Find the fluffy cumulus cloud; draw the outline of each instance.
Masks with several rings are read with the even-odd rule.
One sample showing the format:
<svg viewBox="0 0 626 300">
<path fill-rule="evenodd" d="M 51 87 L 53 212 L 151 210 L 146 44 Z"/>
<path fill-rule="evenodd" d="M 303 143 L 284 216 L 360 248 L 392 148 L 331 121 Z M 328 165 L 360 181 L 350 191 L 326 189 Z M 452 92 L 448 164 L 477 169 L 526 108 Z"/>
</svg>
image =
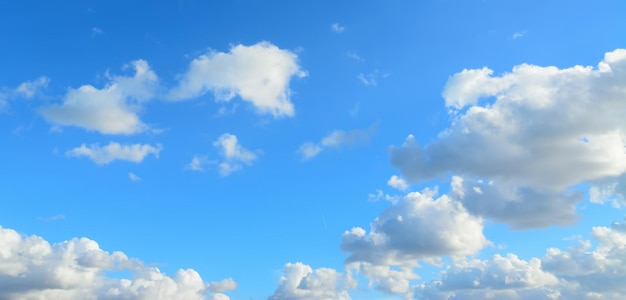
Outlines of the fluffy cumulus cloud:
<svg viewBox="0 0 626 300">
<path fill-rule="evenodd" d="M 476 213 L 505 222 L 511 206 L 515 204 L 522 214 L 540 211 L 542 205 L 555 212 L 552 206 L 564 205 L 561 210 L 570 209 L 567 213 L 556 218 L 554 224 L 563 224 L 570 220 L 576 202 L 583 199 L 571 191 L 571 187 L 582 182 L 592 183 L 616 178 L 626 172 L 626 113 L 623 109 L 623 100 L 626 96 L 626 50 L 619 49 L 608 53 L 596 68 L 579 66 L 569 68 L 545 67 L 525 64 L 514 67 L 512 72 L 495 77 L 489 68 L 464 70 L 450 78 L 443 92 L 443 96 L 453 118 L 450 128 L 442 132 L 436 140 L 424 146 L 419 145 L 413 136 L 409 136 L 404 144 L 390 149 L 392 165 L 400 169 L 404 178 L 415 181 L 427 180 L 451 172 L 469 180 L 484 180 L 491 183 L 479 189 L 485 192 L 481 196 L 483 204 L 501 206 L 501 215 L 491 207 L 473 208 Z M 532 223 L 522 224 L 523 227 L 539 227 L 549 225 L 551 216 L 546 214 Z"/>
<path fill-rule="evenodd" d="M 230 279 L 216 283 L 205 283 L 197 272 L 191 269 L 179 270 L 173 277 L 163 273 L 156 268 L 144 266 L 139 260 L 129 258 L 122 252 L 110 253 L 101 249 L 95 241 L 85 238 L 77 238 L 52 245 L 39 236 L 22 236 L 13 230 L 0 227 L 0 299 L 146 299 L 229 299 L 223 292 L 234 289 L 237 285 Z M 133 278 L 125 279 L 107 277 L 105 272 L 129 271 Z"/>
<path fill-rule="evenodd" d="M 368 129 L 359 129 L 348 131 L 338 130 L 334 130 L 326 136 L 321 139 L 319 143 L 306 142 L 301 145 L 298 151 L 304 160 L 310 159 L 318 155 L 323 149 L 330 148 L 337 148 L 367 142 L 373 136 L 375 127 L 373 126 Z"/>
<path fill-rule="evenodd" d="M 62 104 L 43 107 L 39 109 L 40 114 L 48 121 L 59 126 L 76 126 L 92 131 L 97 131 L 104 134 L 134 134 L 150 128 L 139 119 L 138 113 L 141 109 L 142 103 L 153 98 L 158 88 L 158 78 L 145 60 L 136 60 L 126 67 L 134 69 L 134 76 L 108 76 L 110 81 L 107 85 L 100 89 L 90 85 L 84 85 L 76 89 L 70 89 L 65 96 Z"/>
<path fill-rule="evenodd" d="M 598 245 L 593 250 L 590 241 L 580 241 L 580 245 L 564 250 L 553 248 L 548 249 L 544 257 L 522 260 L 512 253 L 505 256 L 496 255 L 486 260 L 457 261 L 453 266 L 442 272 L 441 277 L 430 282 L 415 287 L 419 299 L 617 299 L 626 299 L 626 287 L 622 284 L 626 279 L 626 225 L 616 221 L 611 227 L 594 227 L 591 234 Z"/>
<path fill-rule="evenodd" d="M 346 261 L 351 270 L 358 271 L 370 280 L 370 284 L 387 293 L 402 294 L 410 298 L 413 294 L 410 281 L 420 278 L 412 271 L 418 266 L 419 261 L 438 263 L 441 256 L 449 256 L 460 257 L 474 254 L 490 243 L 483 234 L 483 223 L 481 218 L 472 215 L 457 201 L 446 195 L 435 198 L 437 192 L 428 189 L 421 192 L 413 192 L 400 199 L 376 218 L 372 224 L 369 234 L 365 229 L 357 227 L 343 234 L 341 248 L 350 255 Z"/>
<path fill-rule="evenodd" d="M 315 300 L 319 299 L 338 300 L 347 300 L 351 299 L 347 291 L 348 288 L 353 287 L 353 283 L 351 279 L 333 269 L 327 268 L 319 268 L 314 270 L 309 266 L 299 262 L 294 263 L 287 263 L 283 269 L 283 274 L 279 281 L 279 286 L 269 300 Z"/>
<path fill-rule="evenodd" d="M 217 165 L 220 176 L 227 176 L 236 171 L 240 170 L 246 165 L 251 165 L 258 157 L 257 153 L 243 147 L 239 142 L 237 136 L 229 133 L 224 133 L 217 140 L 213 142 L 213 146 L 218 149 L 221 159 L 219 160 L 210 160 L 207 156 L 201 155 L 194 155 L 191 162 L 186 165 L 186 169 L 194 171 L 204 171 L 207 166 Z"/>
<path fill-rule="evenodd" d="M 306 73 L 299 68 L 296 54 L 279 48 L 268 42 L 261 42 L 251 46 L 239 45 L 232 47 L 228 53 L 214 51 L 198 57 L 192 61 L 187 72 L 182 75 L 178 86 L 169 92 L 168 98 L 172 100 L 181 100 L 199 97 L 211 91 L 218 101 L 230 101 L 236 96 L 252 104 L 260 114 L 270 114 L 275 117 L 294 116 L 295 112 L 290 93 L 289 84 L 292 77 L 305 77 Z"/>
<path fill-rule="evenodd" d="M 159 154 L 162 149 L 161 145 L 152 146 L 148 144 L 140 144 L 122 145 L 115 142 L 111 142 L 107 145 L 102 147 L 97 144 L 86 146 L 88 145 L 83 144 L 79 147 L 68 150 L 65 154 L 70 157 L 79 157 L 84 156 L 89 158 L 97 164 L 102 165 L 107 164 L 115 160 L 124 160 L 137 163 L 143 162 L 144 158 L 151 154 L 158 158 Z M 131 173 L 129 176 L 133 181 L 137 181 L 140 178 Z"/>
</svg>

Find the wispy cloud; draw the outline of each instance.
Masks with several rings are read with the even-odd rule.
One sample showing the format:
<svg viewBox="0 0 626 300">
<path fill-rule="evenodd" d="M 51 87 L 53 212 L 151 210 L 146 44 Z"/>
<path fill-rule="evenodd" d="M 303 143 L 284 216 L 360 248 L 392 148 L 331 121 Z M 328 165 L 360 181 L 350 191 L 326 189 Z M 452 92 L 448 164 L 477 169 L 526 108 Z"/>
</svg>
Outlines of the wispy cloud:
<svg viewBox="0 0 626 300">
<path fill-rule="evenodd" d="M 375 126 L 372 126 L 366 130 L 360 129 L 348 131 L 339 130 L 335 130 L 321 139 L 319 143 L 307 142 L 303 143 L 298 150 L 304 160 L 310 159 L 318 155 L 323 150 L 327 148 L 338 148 L 344 146 L 357 144 L 367 142 L 375 132 Z"/>
<path fill-rule="evenodd" d="M 94 37 L 100 35 L 104 33 L 100 28 L 94 27 L 91 29 L 92 37 Z"/>
<path fill-rule="evenodd" d="M 137 182 L 142 181 L 142 178 L 135 174 L 136 173 L 130 172 L 128 175 L 130 180 L 134 182 Z"/>
<path fill-rule="evenodd" d="M 146 144 L 140 144 L 122 145 L 115 142 L 111 142 L 107 145 L 102 147 L 97 144 L 86 146 L 88 145 L 83 144 L 79 147 L 66 151 L 66 156 L 73 157 L 77 157 L 86 156 L 97 164 L 102 165 L 107 164 L 115 160 L 123 160 L 138 163 L 142 162 L 144 158 L 151 154 L 158 158 L 159 154 L 162 149 L 161 145 L 154 146 Z"/>
<path fill-rule="evenodd" d="M 345 27 L 340 25 L 339 23 L 334 23 L 332 24 L 331 25 L 331 30 L 336 33 L 341 33 L 345 31 Z"/>
</svg>

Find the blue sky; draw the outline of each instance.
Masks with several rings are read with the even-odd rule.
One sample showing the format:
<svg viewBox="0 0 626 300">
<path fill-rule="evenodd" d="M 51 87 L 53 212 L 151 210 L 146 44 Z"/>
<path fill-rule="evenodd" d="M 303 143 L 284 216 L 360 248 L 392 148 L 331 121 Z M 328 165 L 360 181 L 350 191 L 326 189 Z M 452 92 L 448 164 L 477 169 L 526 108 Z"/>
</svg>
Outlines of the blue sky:
<svg viewBox="0 0 626 300">
<path fill-rule="evenodd" d="M 626 297 L 626 289 L 620 284 L 626 277 L 626 228 L 623 209 L 626 180 L 626 26 L 624 1 L 321 1 L 66 1 L 61 4 L 44 1 L 16 1 L 0 4 L 0 155 L 0 299 L 357 299 L 585 299 Z"/>
</svg>

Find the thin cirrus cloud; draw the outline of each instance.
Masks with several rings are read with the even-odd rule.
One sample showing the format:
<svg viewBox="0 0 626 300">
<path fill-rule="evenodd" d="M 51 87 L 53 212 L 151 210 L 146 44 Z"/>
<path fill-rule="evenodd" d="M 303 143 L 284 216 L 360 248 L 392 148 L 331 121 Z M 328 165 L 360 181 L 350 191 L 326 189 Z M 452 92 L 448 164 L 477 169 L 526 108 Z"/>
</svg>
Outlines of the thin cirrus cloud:
<svg viewBox="0 0 626 300">
<path fill-rule="evenodd" d="M 206 283 L 194 269 L 178 270 L 174 276 L 169 276 L 161 272 L 158 268 L 145 266 L 141 261 L 127 257 L 124 253 L 118 251 L 110 253 L 101 249 L 96 241 L 85 238 L 76 238 L 52 245 L 39 236 L 22 236 L 14 230 L 0 227 L 0 267 L 0 299 L 171 299 L 230 299 L 223 293 L 238 287 L 232 278 L 217 282 Z M 132 275 L 131 279 L 106 277 L 106 271 L 125 271 Z"/>
<path fill-rule="evenodd" d="M 476 186 L 470 186 L 464 202 L 472 212 L 521 228 L 547 227 L 551 224 L 564 225 L 575 221 L 575 204 L 583 200 L 583 195 L 569 190 L 572 186 L 584 182 L 594 185 L 598 182 L 609 184 L 618 180 L 626 171 L 626 136 L 626 112 L 623 107 L 626 91 L 622 86 L 626 80 L 626 49 L 619 49 L 607 53 L 596 68 L 579 66 L 563 69 L 525 64 L 514 67 L 512 72 L 495 77 L 489 68 L 465 70 L 450 77 L 442 94 L 453 118 L 451 126 L 434 141 L 422 147 L 410 135 L 402 146 L 390 148 L 391 162 L 408 181 L 428 180 L 449 172 L 458 175 L 468 182 L 474 182 Z M 487 97 L 494 97 L 493 103 L 484 103 L 478 100 Z M 484 192 L 479 198 L 469 195 L 474 190 Z M 519 217 L 532 221 L 520 224 Z M 543 210 L 540 218 L 534 214 Z M 511 216 L 514 209 L 518 218 Z M 480 199 L 477 203 L 469 199 Z"/>
<path fill-rule="evenodd" d="M 334 130 L 326 136 L 321 139 L 319 143 L 309 142 L 305 142 L 299 147 L 298 151 L 304 160 L 308 160 L 318 155 L 323 150 L 329 148 L 338 148 L 367 142 L 373 135 L 375 131 L 375 125 L 367 129 L 358 129 L 349 131 L 339 130 Z"/>
<path fill-rule="evenodd" d="M 229 52 L 219 52 L 213 51 L 195 58 L 190 64 L 188 69 L 181 77 L 178 85 L 167 93 L 166 98 L 172 100 L 182 100 L 200 97 L 208 93 L 212 93 L 218 101 L 229 102 L 236 96 L 253 105 L 258 114 L 269 114 L 276 118 L 283 117 L 293 117 L 295 113 L 294 105 L 291 101 L 291 92 L 289 88 L 289 84 L 292 77 L 306 77 L 307 73 L 301 70 L 295 53 L 281 49 L 268 42 L 261 42 L 250 46 L 238 45 L 231 48 Z"/>
<path fill-rule="evenodd" d="M 253 163 L 258 157 L 257 153 L 246 148 L 241 145 L 236 135 L 226 133 L 221 135 L 218 139 L 213 142 L 213 146 L 218 149 L 221 160 L 210 160 L 206 155 L 194 155 L 190 163 L 186 165 L 186 169 L 200 172 L 204 171 L 206 167 L 213 165 L 217 165 L 218 171 L 221 176 L 227 176 L 236 171 L 241 170 L 244 166 L 253 164 Z"/>
<path fill-rule="evenodd" d="M 39 113 L 49 122 L 58 126 L 76 126 L 91 131 L 95 131 L 105 134 L 123 134 L 127 135 L 135 134 L 146 130 L 150 128 L 140 120 L 138 114 L 142 107 L 142 103 L 153 98 L 158 88 L 158 78 L 145 60 L 135 60 L 128 67 L 133 67 L 135 74 L 131 76 L 112 76 L 109 83 L 104 87 L 99 89 L 91 85 L 84 85 L 76 89 L 70 89 L 64 97 L 63 103 L 40 108 Z"/>
<path fill-rule="evenodd" d="M 115 142 L 111 142 L 107 145 L 102 147 L 97 144 L 86 146 L 88 145 L 83 144 L 79 147 L 66 151 L 66 156 L 71 157 L 87 157 L 97 164 L 102 165 L 108 164 L 116 160 L 122 160 L 136 163 L 140 163 L 149 155 L 153 155 L 158 158 L 159 154 L 162 149 L 161 145 L 154 146 L 147 144 L 137 144 L 123 145 Z M 141 179 L 131 172 L 128 177 L 135 182 Z"/>
</svg>

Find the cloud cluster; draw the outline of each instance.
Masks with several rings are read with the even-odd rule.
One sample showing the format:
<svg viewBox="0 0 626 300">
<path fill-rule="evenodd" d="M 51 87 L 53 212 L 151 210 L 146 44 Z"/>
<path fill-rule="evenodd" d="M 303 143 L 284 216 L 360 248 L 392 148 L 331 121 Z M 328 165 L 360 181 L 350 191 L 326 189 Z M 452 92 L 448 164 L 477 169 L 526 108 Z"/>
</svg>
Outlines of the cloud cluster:
<svg viewBox="0 0 626 300">
<path fill-rule="evenodd" d="M 124 145 L 114 142 L 110 142 L 108 145 L 101 147 L 97 144 L 88 146 L 83 144 L 79 147 L 68 150 L 65 154 L 70 157 L 75 157 L 86 156 L 97 164 L 102 165 L 107 164 L 115 160 L 124 160 L 137 163 L 143 162 L 144 158 L 151 154 L 158 158 L 159 154 L 162 149 L 161 145 L 152 146 L 148 144 L 138 144 Z M 131 173 L 130 178 L 134 181 L 140 178 Z"/>
<path fill-rule="evenodd" d="M 622 284 L 626 278 L 626 227 L 624 223 L 615 222 L 611 227 L 592 227 L 592 236 L 598 243 L 597 247 L 591 251 L 591 241 L 581 241 L 581 245 L 564 250 L 553 248 L 548 249 L 544 257 L 522 260 L 512 253 L 505 256 L 496 255 L 486 260 L 458 261 L 450 268 L 442 272 L 441 277 L 428 283 L 421 284 L 415 290 L 420 299 L 618 299 L 626 298 L 626 287 Z"/>
<path fill-rule="evenodd" d="M 140 121 L 138 114 L 142 107 L 142 103 L 153 98 L 158 88 L 158 78 L 145 60 L 135 60 L 128 67 L 133 67 L 135 74 L 131 76 L 109 76 L 110 82 L 101 90 L 91 85 L 84 85 L 76 89 L 70 89 L 65 96 L 62 104 L 43 107 L 39 109 L 40 114 L 51 123 L 61 126 L 76 126 L 92 131 L 97 131 L 103 134 L 135 134 L 146 130 L 150 127 Z"/>
<path fill-rule="evenodd" d="M 318 155 L 324 148 L 337 148 L 366 142 L 371 138 L 374 133 L 374 127 L 370 127 L 369 129 L 359 129 L 348 131 L 338 130 L 334 130 L 326 136 L 322 138 L 319 143 L 307 142 L 303 143 L 298 150 L 304 160 L 310 159 Z"/>
<path fill-rule="evenodd" d="M 571 187 L 582 182 L 591 183 L 618 177 L 626 172 L 626 112 L 623 108 L 623 101 L 626 97 L 626 50 L 620 49 L 605 54 L 597 68 L 577 66 L 569 68 L 545 67 L 525 64 L 514 67 L 512 72 L 495 77 L 489 68 L 465 70 L 452 76 L 442 93 L 453 118 L 452 126 L 441 133 L 436 140 L 424 146 L 417 145 L 414 136 L 409 136 L 402 146 L 390 148 L 392 165 L 400 169 L 404 178 L 414 181 L 428 180 L 451 172 L 471 181 L 485 180 L 491 185 L 481 187 L 483 204 L 493 204 L 503 200 L 502 215 L 490 208 L 475 208 L 474 212 L 506 223 L 511 205 L 516 205 L 523 217 L 530 217 L 544 205 L 556 213 L 552 206 L 564 205 L 561 210 L 569 210 L 552 224 L 549 213 L 531 223 L 524 224 L 512 223 L 526 227 L 539 227 L 555 224 L 561 225 L 571 220 L 574 204 L 583 198 L 570 191 Z M 491 96 L 494 101 L 480 100 Z M 556 204 L 545 204 L 552 201 Z"/>
<path fill-rule="evenodd" d="M 267 42 L 261 42 L 251 46 L 239 45 L 232 47 L 228 53 L 212 51 L 195 59 L 191 62 L 187 72 L 183 74 L 178 85 L 168 93 L 167 98 L 174 100 L 181 100 L 199 97 L 210 92 L 220 101 L 229 101 L 238 95 L 242 100 L 252 103 L 259 113 L 272 115 L 276 117 L 290 117 L 296 114 L 290 98 L 289 82 L 293 76 L 304 77 L 308 74 L 301 70 L 297 62 L 297 56 L 292 52 L 281 49 Z"/>
<path fill-rule="evenodd" d="M 483 223 L 481 218 L 472 215 L 457 201 L 445 194 L 436 198 L 437 191 L 427 189 L 422 192 L 413 192 L 400 199 L 382 213 L 372 222 L 370 232 L 358 226 L 344 233 L 342 238 L 341 249 L 349 254 L 346 262 L 352 271 L 358 271 L 371 280 L 369 285 L 375 285 L 377 289 L 389 293 L 404 294 L 408 297 L 413 296 L 410 281 L 420 278 L 413 272 L 419 261 L 438 263 L 441 256 L 461 257 L 474 254 L 490 243 L 483 234 Z"/>
<path fill-rule="evenodd" d="M 287 263 L 283 269 L 283 274 L 279 281 L 279 286 L 269 300 L 315 300 L 319 299 L 338 300 L 349 300 L 351 299 L 346 289 L 350 287 L 354 284 L 349 277 L 345 276 L 333 269 L 327 268 L 319 268 L 314 270 L 309 266 L 299 262 L 294 263 Z"/>
<path fill-rule="evenodd" d="M 150 299 L 205 299 L 209 297 L 213 299 L 229 299 L 223 292 L 236 288 L 236 284 L 230 279 L 214 283 L 205 283 L 197 272 L 191 269 L 180 270 L 173 276 L 169 276 L 152 267 L 146 267 L 140 261 L 128 258 L 123 252 L 110 253 L 101 249 L 95 241 L 85 238 L 78 238 L 51 245 L 39 236 L 22 236 L 13 230 L 0 227 L 0 299 L 9 299 Z M 107 277 L 106 273 L 123 271 L 132 273 L 132 279 Z"/>
</svg>

